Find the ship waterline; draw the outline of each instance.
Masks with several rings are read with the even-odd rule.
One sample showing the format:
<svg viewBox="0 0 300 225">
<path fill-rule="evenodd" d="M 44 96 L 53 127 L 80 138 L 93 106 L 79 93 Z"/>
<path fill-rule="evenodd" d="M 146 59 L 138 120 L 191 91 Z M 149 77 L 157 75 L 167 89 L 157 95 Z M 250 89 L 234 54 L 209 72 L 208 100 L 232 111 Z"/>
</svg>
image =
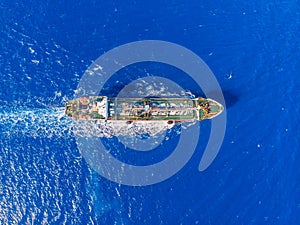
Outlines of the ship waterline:
<svg viewBox="0 0 300 225">
<path fill-rule="evenodd" d="M 169 123 L 176 122 L 180 122 L 210 119 L 214 118 L 223 111 L 223 106 L 216 101 L 208 98 L 203 98 L 201 97 L 192 99 L 186 98 L 118 98 L 102 96 L 85 96 L 66 102 L 65 111 L 66 116 L 73 118 L 76 120 L 100 120 L 104 121 L 108 120 L 117 121 L 125 121 L 129 123 L 136 121 L 168 121 Z"/>
</svg>

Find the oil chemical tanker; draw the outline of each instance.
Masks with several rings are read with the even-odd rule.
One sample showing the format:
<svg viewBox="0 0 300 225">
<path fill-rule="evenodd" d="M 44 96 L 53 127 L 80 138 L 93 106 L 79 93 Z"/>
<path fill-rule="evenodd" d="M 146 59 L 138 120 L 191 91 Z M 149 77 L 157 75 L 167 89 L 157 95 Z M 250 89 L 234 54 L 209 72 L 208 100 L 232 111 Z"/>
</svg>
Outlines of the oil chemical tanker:
<svg viewBox="0 0 300 225">
<path fill-rule="evenodd" d="M 198 120 L 210 119 L 215 117 L 223 111 L 223 106 L 218 102 L 208 98 L 168 98 L 118 98 L 102 96 L 84 96 L 67 102 L 65 108 L 65 115 L 76 120 L 100 120 L 104 121 L 108 120 L 115 121 L 125 121 L 130 124 L 135 121 L 164 121 L 170 124 L 177 122 L 188 122 Z"/>
</svg>

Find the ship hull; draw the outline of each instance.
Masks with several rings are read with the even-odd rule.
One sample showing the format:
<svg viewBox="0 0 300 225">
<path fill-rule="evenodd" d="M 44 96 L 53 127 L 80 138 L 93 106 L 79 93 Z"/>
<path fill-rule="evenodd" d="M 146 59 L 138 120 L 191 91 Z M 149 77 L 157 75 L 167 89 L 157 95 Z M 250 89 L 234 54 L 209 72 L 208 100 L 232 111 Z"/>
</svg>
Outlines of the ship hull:
<svg viewBox="0 0 300 225">
<path fill-rule="evenodd" d="M 69 117 L 71 117 L 77 120 L 100 120 L 104 121 L 108 120 L 117 121 L 126 121 L 129 123 L 136 121 L 158 121 L 179 122 L 210 119 L 220 114 L 223 110 L 223 106 L 219 103 L 213 100 L 204 98 L 197 98 L 193 99 L 185 98 L 111 98 L 104 96 L 87 96 L 72 100 L 66 103 L 66 107 L 65 114 Z"/>
</svg>

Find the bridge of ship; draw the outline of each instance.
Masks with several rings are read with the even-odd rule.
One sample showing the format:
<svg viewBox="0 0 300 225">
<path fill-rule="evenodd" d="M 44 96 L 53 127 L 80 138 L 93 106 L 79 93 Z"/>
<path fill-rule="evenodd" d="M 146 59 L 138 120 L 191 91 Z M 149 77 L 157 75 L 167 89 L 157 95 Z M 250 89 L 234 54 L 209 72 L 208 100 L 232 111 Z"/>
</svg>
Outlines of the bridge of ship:
<svg viewBox="0 0 300 225">
<path fill-rule="evenodd" d="M 135 98 L 110 98 L 107 103 L 108 111 L 108 119 L 113 120 L 176 120 L 180 121 L 185 120 L 194 120 L 198 118 L 198 110 L 196 109 L 193 101 L 189 99 L 175 98 L 170 99 L 166 98 L 165 99 L 159 98 L 149 98 L 145 99 Z"/>
</svg>

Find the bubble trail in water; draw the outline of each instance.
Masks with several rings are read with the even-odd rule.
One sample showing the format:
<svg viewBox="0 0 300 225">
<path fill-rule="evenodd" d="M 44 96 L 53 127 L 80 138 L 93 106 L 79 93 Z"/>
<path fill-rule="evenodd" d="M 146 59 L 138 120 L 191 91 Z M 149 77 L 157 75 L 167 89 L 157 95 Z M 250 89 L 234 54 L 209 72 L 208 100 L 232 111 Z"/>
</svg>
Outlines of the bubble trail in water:
<svg viewBox="0 0 300 225">
<path fill-rule="evenodd" d="M 129 125 L 124 121 L 110 121 L 104 122 L 96 121 L 98 122 L 90 121 L 80 121 L 76 123 L 76 126 L 74 122 L 72 129 L 73 133 L 79 136 L 86 137 L 96 136 L 99 137 L 105 137 L 109 138 L 113 136 L 127 136 L 138 137 L 142 138 L 146 134 L 150 136 L 154 136 L 159 134 L 167 130 L 172 128 L 175 124 L 169 124 L 166 122 L 135 122 Z"/>
<path fill-rule="evenodd" d="M 30 136 L 35 138 L 40 137 L 44 138 L 61 137 L 69 137 L 75 135 L 83 137 L 90 137 L 92 136 L 109 138 L 115 136 L 142 136 L 143 134 L 147 134 L 153 136 L 172 128 L 172 124 L 157 122 L 147 122 L 149 123 L 137 122 L 129 125 L 122 121 L 109 121 L 105 122 L 99 121 L 76 121 L 65 116 L 63 107 L 49 109 L 45 108 L 41 109 L 21 108 L 8 108 L 0 111 L 0 127 L 1 135 L 13 136 L 14 135 Z"/>
<path fill-rule="evenodd" d="M 70 126 L 72 122 L 64 116 L 64 108 L 58 107 L 60 108 L 53 108 L 49 109 L 45 108 L 41 109 L 35 108 L 8 108 L 0 110 L 0 127 L 2 135 L 19 135 L 35 137 L 39 137 L 50 138 L 54 136 L 60 137 L 70 135 Z"/>
</svg>

